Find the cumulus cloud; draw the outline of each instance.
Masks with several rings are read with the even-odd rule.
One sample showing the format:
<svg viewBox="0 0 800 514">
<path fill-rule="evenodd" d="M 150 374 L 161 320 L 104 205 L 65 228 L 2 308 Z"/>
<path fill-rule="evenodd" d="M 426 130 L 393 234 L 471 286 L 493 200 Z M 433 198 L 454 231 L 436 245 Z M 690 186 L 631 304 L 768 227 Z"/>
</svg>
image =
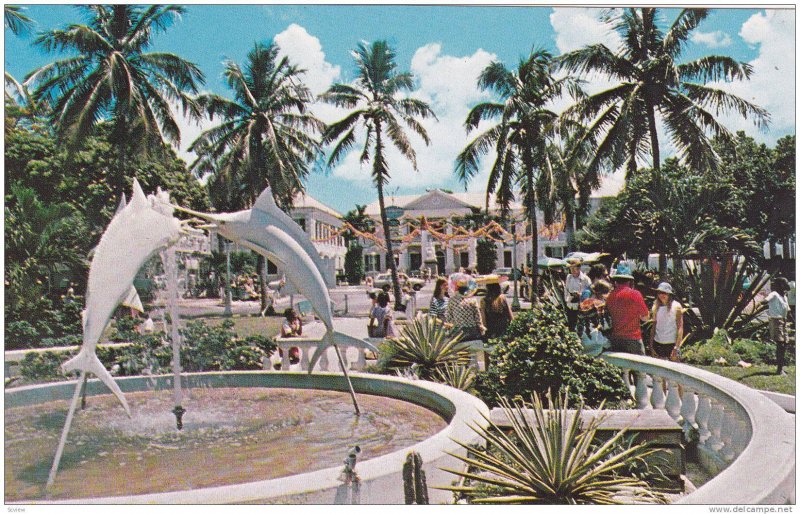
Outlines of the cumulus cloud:
<svg viewBox="0 0 800 514">
<path fill-rule="evenodd" d="M 734 113 L 725 114 L 719 117 L 720 121 L 732 131 L 744 130 L 770 145 L 782 136 L 795 131 L 795 12 L 789 9 L 771 9 L 754 14 L 742 25 L 739 35 L 745 42 L 759 49 L 759 55 L 749 63 L 754 71 L 749 81 L 711 84 L 766 109 L 771 114 L 770 132 L 763 134 L 756 134 L 753 123 Z"/>
<path fill-rule="evenodd" d="M 719 30 L 711 32 L 694 31 L 691 36 L 691 41 L 695 43 L 704 45 L 713 48 L 720 48 L 730 46 L 732 43 L 732 38 L 725 32 Z"/>
<path fill-rule="evenodd" d="M 275 36 L 274 40 L 280 48 L 280 55 L 289 57 L 291 62 L 306 70 L 303 79 L 306 84 L 315 95 L 324 91 L 339 78 L 341 71 L 340 66 L 333 65 L 327 62 L 319 39 L 309 34 L 305 28 L 293 23 L 282 32 Z"/>
<path fill-rule="evenodd" d="M 587 45 L 596 44 L 604 44 L 613 51 L 617 50 L 621 43 L 621 38 L 609 25 L 600 20 L 600 15 L 604 10 L 600 8 L 554 8 L 549 20 L 556 33 L 556 44 L 559 54 L 577 50 Z"/>
</svg>

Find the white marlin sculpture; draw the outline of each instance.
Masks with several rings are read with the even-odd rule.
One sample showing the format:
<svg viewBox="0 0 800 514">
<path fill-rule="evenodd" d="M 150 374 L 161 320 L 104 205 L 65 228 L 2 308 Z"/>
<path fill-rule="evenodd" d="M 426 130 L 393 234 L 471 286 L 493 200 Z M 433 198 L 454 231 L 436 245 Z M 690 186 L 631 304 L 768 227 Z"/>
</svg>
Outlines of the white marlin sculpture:
<svg viewBox="0 0 800 514">
<path fill-rule="evenodd" d="M 132 289 L 133 281 L 138 271 L 151 256 L 161 249 L 176 242 L 182 233 L 182 223 L 172 216 L 173 209 L 169 201 L 168 194 L 159 190 L 157 195 L 145 196 L 138 182 L 134 178 L 132 200 L 114 216 L 100 240 L 91 263 L 86 295 L 86 307 L 83 318 L 83 344 L 78 354 L 63 364 L 62 368 L 66 371 L 78 370 L 93 373 L 116 395 L 129 415 L 130 410 L 121 390 L 96 355 L 96 346 L 115 309 L 120 303 L 130 301 L 135 293 Z"/>
<path fill-rule="evenodd" d="M 306 298 L 326 328 L 325 341 L 315 354 L 309 368 L 309 374 L 323 352 L 330 346 L 334 346 L 338 355 L 341 367 L 346 377 L 357 413 L 359 411 L 345 365 L 334 339 L 333 317 L 329 293 L 321 272 L 313 258 L 317 253 L 306 233 L 287 215 L 278 208 L 272 196 L 271 188 L 267 187 L 260 195 L 252 208 L 232 213 L 203 213 L 175 206 L 178 209 L 213 223 L 215 228 L 223 237 L 236 242 L 272 260 L 281 267 L 287 278 Z"/>
</svg>

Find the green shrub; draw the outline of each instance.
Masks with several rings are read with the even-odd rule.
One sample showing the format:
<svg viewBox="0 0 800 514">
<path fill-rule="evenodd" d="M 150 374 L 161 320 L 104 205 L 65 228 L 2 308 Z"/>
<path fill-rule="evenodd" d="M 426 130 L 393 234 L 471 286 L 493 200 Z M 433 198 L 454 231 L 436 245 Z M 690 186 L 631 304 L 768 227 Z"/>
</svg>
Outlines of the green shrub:
<svg viewBox="0 0 800 514">
<path fill-rule="evenodd" d="M 77 334 L 73 335 L 68 335 L 56 338 L 45 338 L 41 340 L 41 347 L 48 348 L 58 347 L 73 346 L 80 346 L 83 341 L 82 335 Z"/>
<path fill-rule="evenodd" d="M 59 352 L 46 351 L 42 352 L 28 352 L 20 363 L 20 374 L 23 379 L 28 382 L 35 382 L 64 380 L 76 376 L 77 372 L 72 372 L 65 374 L 61 369 L 61 364 L 76 352 Z"/>
<path fill-rule="evenodd" d="M 5 348 L 8 350 L 35 347 L 37 341 L 39 336 L 38 332 L 34 326 L 26 320 L 8 322 L 5 326 Z"/>
<path fill-rule="evenodd" d="M 138 328 L 142 321 L 141 319 L 134 318 L 129 315 L 117 316 L 114 325 L 114 330 L 110 338 L 111 341 L 120 342 L 127 342 L 136 340 L 139 335 Z"/>
<path fill-rule="evenodd" d="M 469 360 L 469 351 L 463 342 L 460 332 L 455 332 L 446 327 L 438 319 L 431 317 L 420 317 L 414 319 L 402 329 L 399 338 L 387 340 L 387 344 L 392 348 L 388 355 L 392 356 L 386 361 L 389 368 L 398 369 L 413 367 L 420 378 L 429 380 L 436 376 L 438 371 L 448 365 L 468 364 Z"/>
<path fill-rule="evenodd" d="M 766 341 L 762 342 L 750 339 L 736 339 L 731 346 L 732 351 L 736 353 L 743 361 L 755 364 L 770 364 L 776 362 L 776 345 L 770 341 Z"/>
<path fill-rule="evenodd" d="M 687 363 L 701 365 L 709 365 L 717 363 L 722 359 L 729 365 L 734 365 L 740 360 L 740 356 L 733 351 L 731 339 L 726 331 L 721 329 L 717 329 L 711 338 L 703 342 L 686 347 L 682 352 L 682 360 Z"/>
<path fill-rule="evenodd" d="M 583 353 L 582 345 L 577 335 L 568 329 L 565 318 L 558 307 L 546 302 L 542 302 L 529 311 L 522 312 L 513 320 L 504 336 L 493 341 L 490 369 L 479 377 L 476 387 L 485 403 L 497 406 L 497 396 L 484 396 L 487 385 L 502 396 L 511 399 L 518 397 L 529 398 L 533 392 L 544 395 L 551 390 L 555 392 L 568 388 L 570 402 L 583 401 L 588 407 L 595 407 L 604 401 L 611 403 L 620 402 L 630 397 L 630 392 L 623 382 L 620 370 L 616 367 Z"/>
</svg>

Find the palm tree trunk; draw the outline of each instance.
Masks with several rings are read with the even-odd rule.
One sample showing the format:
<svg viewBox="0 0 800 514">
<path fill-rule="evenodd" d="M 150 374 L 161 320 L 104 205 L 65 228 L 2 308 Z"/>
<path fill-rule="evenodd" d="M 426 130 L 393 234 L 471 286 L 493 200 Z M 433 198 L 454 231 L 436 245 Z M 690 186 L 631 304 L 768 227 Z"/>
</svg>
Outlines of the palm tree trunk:
<svg viewBox="0 0 800 514">
<path fill-rule="evenodd" d="M 651 149 L 653 160 L 653 168 L 658 171 L 660 170 L 660 154 L 656 124 L 655 114 L 655 110 L 652 105 L 648 105 L 647 109 L 649 129 L 651 138 Z"/>
<path fill-rule="evenodd" d="M 384 170 L 379 169 L 379 163 L 383 157 L 383 148 L 380 123 L 376 123 L 375 136 L 375 151 L 373 159 L 373 174 L 378 192 L 379 207 L 381 220 L 383 227 L 386 246 L 386 262 L 391 274 L 395 309 L 400 308 L 402 301 L 399 284 L 397 269 L 394 258 L 389 224 L 385 209 L 385 205 L 383 189 L 383 180 Z"/>
<path fill-rule="evenodd" d="M 659 275 L 662 280 L 665 277 L 667 272 L 667 254 L 662 250 L 659 254 L 658 267 L 659 265 Z"/>
<path fill-rule="evenodd" d="M 386 214 L 383 189 L 383 184 L 379 181 L 377 185 L 381 221 L 383 226 L 386 246 L 386 262 L 387 266 L 390 270 L 392 282 L 395 308 L 400 307 L 402 300 L 400 290 L 396 264 L 394 258 L 390 232 L 390 228 Z"/>
<path fill-rule="evenodd" d="M 526 171 L 528 188 L 527 193 L 527 204 L 529 221 L 532 235 L 531 239 L 532 265 L 530 298 L 532 305 L 538 303 L 538 223 L 536 211 L 535 192 L 533 185 L 533 170 L 529 167 Z"/>
</svg>

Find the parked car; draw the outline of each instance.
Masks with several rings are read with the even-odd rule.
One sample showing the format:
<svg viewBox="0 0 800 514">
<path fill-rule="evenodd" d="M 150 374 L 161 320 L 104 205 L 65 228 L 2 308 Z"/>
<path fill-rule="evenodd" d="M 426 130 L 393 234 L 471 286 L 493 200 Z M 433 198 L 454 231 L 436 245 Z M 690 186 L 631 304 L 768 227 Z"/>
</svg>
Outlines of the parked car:
<svg viewBox="0 0 800 514">
<path fill-rule="evenodd" d="M 411 277 L 404 273 L 398 273 L 398 280 L 401 287 L 407 284 L 411 286 L 416 291 L 420 291 L 426 282 L 422 279 Z M 385 285 L 391 286 L 391 273 L 383 273 L 375 276 L 373 283 L 375 288 L 381 288 Z"/>
<path fill-rule="evenodd" d="M 521 272 L 518 268 L 504 267 L 502 268 L 498 268 L 493 271 L 493 275 L 494 274 L 507 277 L 508 280 L 514 280 L 515 276 L 519 280 L 522 276 Z"/>
</svg>

